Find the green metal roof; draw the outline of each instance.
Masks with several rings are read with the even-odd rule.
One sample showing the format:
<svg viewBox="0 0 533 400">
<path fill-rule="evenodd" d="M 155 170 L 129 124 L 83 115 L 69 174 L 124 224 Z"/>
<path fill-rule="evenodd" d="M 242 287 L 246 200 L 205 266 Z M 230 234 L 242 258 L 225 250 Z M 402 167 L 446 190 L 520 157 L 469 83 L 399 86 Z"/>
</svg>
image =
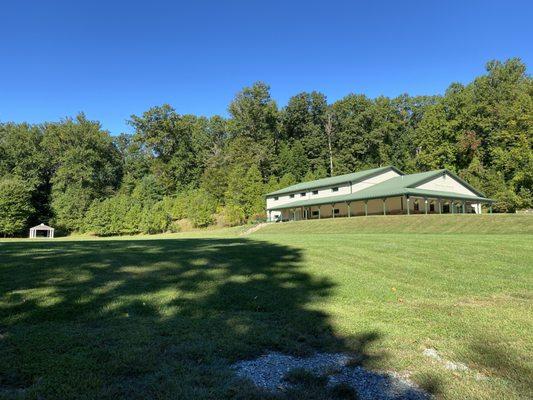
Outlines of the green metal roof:
<svg viewBox="0 0 533 400">
<path fill-rule="evenodd" d="M 306 190 L 335 185 L 339 185 L 343 183 L 354 182 L 366 179 L 374 175 L 380 174 L 388 170 L 393 170 L 399 173 L 403 173 L 393 166 L 385 166 L 356 172 L 332 177 L 324 178 L 312 181 L 299 183 L 267 194 L 266 196 L 270 196 L 302 191 Z"/>
<path fill-rule="evenodd" d="M 486 198 L 481 193 L 474 189 L 452 173 L 446 170 L 438 170 L 395 177 L 365 189 L 349 194 L 312 199 L 300 200 L 269 208 L 272 210 L 276 210 L 316 205 L 337 203 L 394 197 L 407 195 L 458 200 L 471 200 L 483 202 L 492 202 L 493 200 Z M 444 173 L 448 174 L 458 180 L 479 195 L 469 195 L 443 191 L 439 191 L 417 188 L 417 186 Z"/>
</svg>

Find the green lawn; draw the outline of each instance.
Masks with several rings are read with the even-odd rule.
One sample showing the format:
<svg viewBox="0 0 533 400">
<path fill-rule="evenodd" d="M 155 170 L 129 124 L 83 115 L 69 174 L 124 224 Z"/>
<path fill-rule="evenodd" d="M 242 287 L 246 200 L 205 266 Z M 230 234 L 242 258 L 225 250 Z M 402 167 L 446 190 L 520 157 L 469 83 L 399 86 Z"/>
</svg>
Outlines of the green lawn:
<svg viewBox="0 0 533 400">
<path fill-rule="evenodd" d="M 236 360 L 255 357 L 272 350 L 302 355 L 317 351 L 351 351 L 359 354 L 368 368 L 402 371 L 443 399 L 524 399 L 533 397 L 533 216 L 419 216 L 354 218 L 269 225 L 250 236 L 236 236 L 242 229 L 200 232 L 153 237 L 0 242 L 0 398 L 71 399 L 189 399 L 250 398 L 252 394 L 234 383 L 229 365 Z M 428 347 L 437 349 L 444 358 L 469 365 L 469 372 L 451 371 L 421 353 Z"/>
</svg>

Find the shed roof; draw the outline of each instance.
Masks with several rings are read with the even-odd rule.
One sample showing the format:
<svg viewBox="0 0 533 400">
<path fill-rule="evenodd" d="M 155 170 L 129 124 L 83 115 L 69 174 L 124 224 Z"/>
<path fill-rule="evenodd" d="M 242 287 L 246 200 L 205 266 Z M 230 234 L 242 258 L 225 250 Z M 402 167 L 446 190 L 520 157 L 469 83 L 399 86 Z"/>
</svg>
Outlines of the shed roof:
<svg viewBox="0 0 533 400">
<path fill-rule="evenodd" d="M 365 189 L 349 194 L 312 199 L 300 200 L 268 208 L 271 210 L 276 210 L 317 205 L 376 199 L 408 195 L 424 197 L 443 198 L 457 200 L 467 200 L 485 202 L 492 202 L 493 200 L 484 197 L 482 193 L 473 188 L 454 174 L 447 170 L 443 169 L 395 177 Z M 442 174 L 448 174 L 478 195 L 471 195 L 442 191 L 423 189 L 415 187 Z"/>
<path fill-rule="evenodd" d="M 278 195 L 288 193 L 301 191 L 305 190 L 351 182 L 355 182 L 363 180 L 390 170 L 393 170 L 401 174 L 404 174 L 399 170 L 392 166 L 385 166 L 356 172 L 348 174 L 341 175 L 295 184 L 267 194 L 266 196 Z"/>
</svg>

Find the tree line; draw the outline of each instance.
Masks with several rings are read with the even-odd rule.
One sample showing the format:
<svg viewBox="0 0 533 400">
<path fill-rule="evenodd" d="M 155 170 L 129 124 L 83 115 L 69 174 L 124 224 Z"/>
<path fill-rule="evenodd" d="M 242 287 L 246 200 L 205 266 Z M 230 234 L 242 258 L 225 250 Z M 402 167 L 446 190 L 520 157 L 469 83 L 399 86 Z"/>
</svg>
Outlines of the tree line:
<svg viewBox="0 0 533 400">
<path fill-rule="evenodd" d="M 112 136 L 96 121 L 91 121 L 83 114 L 57 122 L 0 124 L 0 233 L 5 236 L 23 234 L 30 225 L 46 221 L 64 232 L 90 232 L 100 235 L 155 233 L 216 224 L 230 226 L 265 217 L 263 194 L 294 183 L 391 164 L 409 173 L 441 168 L 453 171 L 497 201 L 493 209 L 503 212 L 532 207 L 533 157 L 533 82 L 519 58 L 503 62 L 492 61 L 487 64 L 486 73 L 467 84 L 452 83 L 442 96 L 370 97 L 354 93 L 330 104 L 321 92 L 298 93 L 281 109 L 271 97 L 268 84 L 258 82 L 238 93 L 229 106 L 229 118 L 182 115 L 168 105 L 152 107 L 141 115 L 132 115 L 129 122 L 135 133 Z"/>
</svg>

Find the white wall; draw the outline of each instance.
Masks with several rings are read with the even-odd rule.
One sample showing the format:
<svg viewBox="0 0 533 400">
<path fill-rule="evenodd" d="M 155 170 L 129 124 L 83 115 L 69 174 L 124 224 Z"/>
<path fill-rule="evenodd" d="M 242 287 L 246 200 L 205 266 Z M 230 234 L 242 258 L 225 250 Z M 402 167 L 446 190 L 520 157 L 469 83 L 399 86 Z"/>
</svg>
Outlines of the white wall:
<svg viewBox="0 0 533 400">
<path fill-rule="evenodd" d="M 275 195 L 267 197 L 266 204 L 267 209 L 270 209 L 274 207 L 284 205 L 298 200 L 319 199 L 333 196 L 344 195 L 356 192 L 400 175 L 394 171 L 391 170 L 352 185 L 348 182 L 336 185 L 332 185 L 325 187 L 316 188 L 314 190 L 318 190 L 318 194 L 314 194 L 312 189 L 304 191 L 289 193 L 277 196 L 279 200 L 274 200 Z M 338 191 L 334 192 L 332 190 L 333 187 L 338 187 Z M 291 194 L 295 194 L 293 198 L 290 197 Z M 305 193 L 305 195 L 301 197 L 301 193 Z"/>
<path fill-rule="evenodd" d="M 438 177 L 417 187 L 417 188 L 431 190 L 448 192 L 462 194 L 471 195 L 476 196 L 476 194 L 452 177 L 446 174 Z"/>
<path fill-rule="evenodd" d="M 314 189 L 309 190 L 290 193 L 284 194 L 278 196 L 278 200 L 274 200 L 274 196 L 268 196 L 266 200 L 267 210 L 273 207 L 282 205 L 301 200 L 305 200 L 329 197 L 334 196 L 349 194 L 350 192 L 350 186 L 349 182 L 341 184 L 328 186 L 320 188 L 314 190 L 318 190 L 318 194 L 313 194 L 313 190 Z M 338 191 L 334 192 L 331 189 L 338 186 Z M 295 194 L 293 198 L 290 197 L 291 194 Z M 305 193 L 305 196 L 301 196 L 302 193 Z"/>
<path fill-rule="evenodd" d="M 310 194 L 309 198 L 312 199 L 322 198 L 334 196 L 350 194 L 350 184 L 349 182 L 341 184 L 317 189 L 315 190 L 318 190 L 318 194 L 312 194 L 312 190 L 309 192 Z M 332 188 L 334 187 L 338 187 L 338 191 L 333 193 Z"/>
<path fill-rule="evenodd" d="M 302 200 L 310 198 L 308 196 L 307 198 L 307 193 L 306 191 L 306 196 L 302 197 L 301 198 L 300 193 L 294 193 L 294 198 L 290 198 L 290 194 L 285 194 L 277 196 L 279 200 L 275 200 L 275 196 L 267 197 L 266 201 L 267 209 L 269 209 L 273 207 L 282 205 L 293 202 L 298 200 Z"/>
</svg>

